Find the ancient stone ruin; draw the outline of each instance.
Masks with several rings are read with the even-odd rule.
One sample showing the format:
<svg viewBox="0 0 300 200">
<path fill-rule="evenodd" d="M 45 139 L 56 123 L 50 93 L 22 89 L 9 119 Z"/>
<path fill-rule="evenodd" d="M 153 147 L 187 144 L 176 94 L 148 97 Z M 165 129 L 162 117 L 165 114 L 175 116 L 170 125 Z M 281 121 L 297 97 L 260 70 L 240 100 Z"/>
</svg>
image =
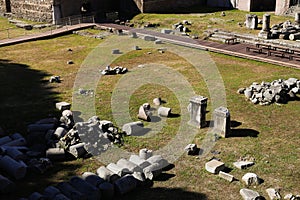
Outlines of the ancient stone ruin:
<svg viewBox="0 0 300 200">
<path fill-rule="evenodd" d="M 274 103 L 279 103 L 284 104 L 288 102 L 297 98 L 297 94 L 300 94 L 300 82 L 298 79 L 294 78 L 290 78 L 286 80 L 282 79 L 275 80 L 271 82 L 263 82 L 259 83 L 255 82 L 250 85 L 249 87 L 245 88 L 240 88 L 238 91 L 239 94 L 244 94 L 246 99 L 251 101 L 253 104 L 268 105 Z"/>
</svg>

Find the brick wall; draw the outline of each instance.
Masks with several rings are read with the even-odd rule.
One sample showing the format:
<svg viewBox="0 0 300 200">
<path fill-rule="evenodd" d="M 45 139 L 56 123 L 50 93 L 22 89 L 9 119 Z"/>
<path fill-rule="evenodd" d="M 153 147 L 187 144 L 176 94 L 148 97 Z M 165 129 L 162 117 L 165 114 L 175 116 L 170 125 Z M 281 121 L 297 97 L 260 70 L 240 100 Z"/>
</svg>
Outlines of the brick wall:
<svg viewBox="0 0 300 200">
<path fill-rule="evenodd" d="M 25 0 L 27 1 L 21 0 L 11 0 L 11 11 L 16 17 L 21 18 L 22 18 L 34 21 L 38 21 L 51 22 L 52 20 L 52 1 L 50 0 Z"/>
</svg>

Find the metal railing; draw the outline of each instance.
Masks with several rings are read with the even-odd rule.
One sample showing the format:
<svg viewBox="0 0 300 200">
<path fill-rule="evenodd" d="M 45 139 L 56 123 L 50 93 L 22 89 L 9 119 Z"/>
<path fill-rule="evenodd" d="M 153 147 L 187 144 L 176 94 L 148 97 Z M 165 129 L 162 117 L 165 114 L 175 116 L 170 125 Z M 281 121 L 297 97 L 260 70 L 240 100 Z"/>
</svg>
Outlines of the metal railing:
<svg viewBox="0 0 300 200">
<path fill-rule="evenodd" d="M 84 16 L 82 15 L 74 15 L 76 16 L 71 16 L 63 18 L 61 18 L 55 21 L 55 24 L 58 25 L 66 26 L 70 25 L 74 25 L 84 23 L 95 23 L 95 16 L 93 15 Z"/>
</svg>

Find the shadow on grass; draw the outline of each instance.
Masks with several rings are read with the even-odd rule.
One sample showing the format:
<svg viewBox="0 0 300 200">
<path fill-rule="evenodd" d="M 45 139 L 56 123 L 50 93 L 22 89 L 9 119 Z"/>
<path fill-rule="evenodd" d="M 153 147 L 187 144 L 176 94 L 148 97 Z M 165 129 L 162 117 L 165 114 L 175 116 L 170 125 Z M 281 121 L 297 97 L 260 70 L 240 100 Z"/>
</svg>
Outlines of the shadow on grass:
<svg viewBox="0 0 300 200">
<path fill-rule="evenodd" d="M 208 199 L 206 195 L 205 194 L 187 191 L 181 188 L 166 188 L 159 187 L 155 188 L 144 188 L 140 189 L 138 188 L 135 190 L 123 196 L 119 197 L 115 197 L 114 200 L 130 200 L 134 199 L 145 200 L 157 200 L 155 199 L 164 200 L 171 200 L 169 199 L 176 200 L 180 200 L 184 199 L 189 200 L 206 200 Z"/>
<path fill-rule="evenodd" d="M 251 129 L 231 129 L 231 132 L 228 137 L 257 137 L 259 133 L 258 131 Z"/>
<path fill-rule="evenodd" d="M 50 75 L 42 71 L 31 69 L 26 65 L 12 62 L 8 60 L 0 60 L 0 77 L 1 75 L 0 84 L 1 95 L 0 102 L 0 124 L 6 133 L 11 133 L 18 132 L 25 133 L 27 125 L 36 121 L 54 114 L 56 112 L 54 104 L 57 99 L 57 93 L 52 91 L 52 85 L 50 86 L 42 81 Z"/>
</svg>

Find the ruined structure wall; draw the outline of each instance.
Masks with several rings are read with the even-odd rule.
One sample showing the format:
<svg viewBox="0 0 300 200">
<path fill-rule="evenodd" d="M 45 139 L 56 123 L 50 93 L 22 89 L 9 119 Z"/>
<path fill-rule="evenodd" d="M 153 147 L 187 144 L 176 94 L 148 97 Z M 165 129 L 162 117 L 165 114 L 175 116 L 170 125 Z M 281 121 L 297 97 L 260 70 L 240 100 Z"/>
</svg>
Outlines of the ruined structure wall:
<svg viewBox="0 0 300 200">
<path fill-rule="evenodd" d="M 275 13 L 276 15 L 280 15 L 284 14 L 285 10 L 286 12 L 290 6 L 290 4 L 291 0 L 276 0 L 276 6 Z"/>
<path fill-rule="evenodd" d="M 6 5 L 5 0 L 0 0 L 0 13 L 5 13 L 6 11 Z"/>
<path fill-rule="evenodd" d="M 283 1 L 281 0 L 263 0 L 265 1 L 259 0 L 240 0 L 238 4 L 238 8 L 239 10 L 248 11 L 273 11 L 275 10 L 275 6 L 277 1 Z"/>
<path fill-rule="evenodd" d="M 27 1 L 21 0 L 11 0 L 11 11 L 16 17 L 21 18 L 22 18 L 34 21 L 38 21 L 51 22 L 52 20 L 52 0 L 25 0 Z"/>
<path fill-rule="evenodd" d="M 140 10 L 146 13 L 155 12 L 166 12 L 174 10 L 181 8 L 189 7 L 195 5 L 203 4 L 206 1 L 204 0 L 186 0 L 182 1 L 174 0 L 143 0 L 142 4 L 143 8 L 143 9 Z"/>
</svg>

